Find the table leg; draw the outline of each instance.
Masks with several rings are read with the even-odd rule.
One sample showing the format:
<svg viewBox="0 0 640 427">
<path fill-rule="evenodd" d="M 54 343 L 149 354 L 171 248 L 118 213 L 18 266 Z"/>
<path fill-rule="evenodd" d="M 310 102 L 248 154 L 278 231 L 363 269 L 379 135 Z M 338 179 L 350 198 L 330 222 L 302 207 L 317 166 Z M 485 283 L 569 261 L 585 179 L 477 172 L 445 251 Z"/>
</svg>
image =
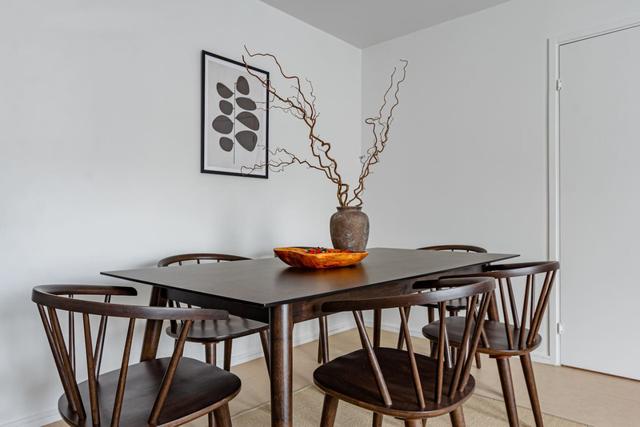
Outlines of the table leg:
<svg viewBox="0 0 640 427">
<path fill-rule="evenodd" d="M 271 374 L 270 378 L 271 384 L 271 425 L 275 427 L 289 427 L 293 425 L 292 419 L 292 317 L 290 305 L 286 304 L 270 308 L 270 326 Z"/>
<path fill-rule="evenodd" d="M 382 309 L 374 309 L 373 334 L 373 347 L 380 347 L 381 335 Z"/>
<path fill-rule="evenodd" d="M 140 361 L 146 361 L 155 359 L 162 329 L 163 322 L 158 320 L 147 320 L 144 335 Z M 165 306 L 167 301 L 166 294 L 163 288 L 153 287 L 152 290 L 149 305 L 152 306 Z"/>
</svg>

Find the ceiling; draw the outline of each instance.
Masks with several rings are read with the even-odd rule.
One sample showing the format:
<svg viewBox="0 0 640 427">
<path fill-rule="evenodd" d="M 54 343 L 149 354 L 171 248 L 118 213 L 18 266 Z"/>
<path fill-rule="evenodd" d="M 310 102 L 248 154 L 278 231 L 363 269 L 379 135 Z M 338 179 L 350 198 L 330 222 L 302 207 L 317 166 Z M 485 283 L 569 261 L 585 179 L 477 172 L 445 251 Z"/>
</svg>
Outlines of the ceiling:
<svg viewBox="0 0 640 427">
<path fill-rule="evenodd" d="M 260 0 L 313 26 L 333 35 L 359 48 L 363 48 L 465 15 L 503 3 L 509 0 Z"/>
</svg>

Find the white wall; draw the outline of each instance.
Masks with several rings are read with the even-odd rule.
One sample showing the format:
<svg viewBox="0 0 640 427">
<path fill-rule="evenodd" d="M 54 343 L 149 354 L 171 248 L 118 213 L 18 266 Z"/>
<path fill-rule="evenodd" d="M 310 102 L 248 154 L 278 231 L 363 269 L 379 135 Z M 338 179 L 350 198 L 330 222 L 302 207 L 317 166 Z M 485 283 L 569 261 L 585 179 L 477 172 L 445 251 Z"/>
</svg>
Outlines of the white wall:
<svg viewBox="0 0 640 427">
<path fill-rule="evenodd" d="M 547 38 L 640 18 L 640 3 L 636 0 L 513 0 L 501 5 L 365 49 L 363 53 L 363 116 L 371 115 L 377 107 L 390 68 L 399 56 L 411 61 L 388 148 L 368 183 L 365 205 L 371 220 L 370 246 L 383 245 L 409 247 L 440 243 L 476 243 L 495 252 L 519 253 L 528 260 L 547 258 Z M 413 327 L 417 332 L 425 317 L 424 313 L 415 313 Z M 398 327 L 397 319 L 387 315 L 385 322 L 388 327 Z M 539 360 L 550 351 L 548 343 L 538 353 Z M 363 129 L 363 144 L 370 144 L 368 129 Z"/>
<path fill-rule="evenodd" d="M 328 221 L 336 205 L 334 188 L 316 172 L 298 169 L 263 180 L 200 174 L 200 51 L 204 49 L 239 60 L 244 43 L 255 50 L 275 52 L 290 71 L 313 79 L 319 99 L 320 133 L 334 142 L 346 174 L 356 174 L 360 137 L 361 51 L 257 1 L 79 1 L 3 1 L 0 5 L 0 256 L 0 336 L 0 424 L 21 418 L 20 424 L 43 422 L 54 407 L 61 390 L 36 310 L 30 299 L 30 289 L 38 283 L 105 282 L 97 273 L 103 270 L 152 266 L 159 258 L 179 252 L 211 250 L 253 256 L 269 256 L 272 246 L 294 244 L 329 244 Z M 272 113 L 270 144 L 305 149 L 305 130 L 286 115 Z M 238 360 L 259 354 L 258 340 L 254 337 L 233 345 Z M 111 348 L 119 348 L 105 359 L 107 369 L 118 365 L 123 334 L 114 335 Z M 309 338 L 317 332 L 316 324 L 296 327 L 298 339 Z M 201 358 L 202 348 L 193 345 L 189 352 Z M 139 285 L 143 303 L 149 290 Z M 273 71 L 271 63 L 257 64 Z M 339 321 L 332 317 L 332 326 L 339 327 Z"/>
</svg>

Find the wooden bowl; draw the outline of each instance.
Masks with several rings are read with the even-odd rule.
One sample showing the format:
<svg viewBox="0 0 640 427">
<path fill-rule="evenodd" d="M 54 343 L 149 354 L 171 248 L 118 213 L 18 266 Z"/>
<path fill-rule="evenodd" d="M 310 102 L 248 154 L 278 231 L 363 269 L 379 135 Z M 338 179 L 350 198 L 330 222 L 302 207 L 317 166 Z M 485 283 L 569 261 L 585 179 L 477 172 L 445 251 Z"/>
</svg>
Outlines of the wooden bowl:
<svg viewBox="0 0 640 427">
<path fill-rule="evenodd" d="M 274 248 L 274 254 L 289 266 L 312 269 L 324 269 L 344 267 L 357 264 L 369 254 L 365 251 L 341 251 L 330 249 L 326 252 L 314 254 L 306 251 L 312 248 L 298 247 L 285 247 L 281 248 Z"/>
</svg>

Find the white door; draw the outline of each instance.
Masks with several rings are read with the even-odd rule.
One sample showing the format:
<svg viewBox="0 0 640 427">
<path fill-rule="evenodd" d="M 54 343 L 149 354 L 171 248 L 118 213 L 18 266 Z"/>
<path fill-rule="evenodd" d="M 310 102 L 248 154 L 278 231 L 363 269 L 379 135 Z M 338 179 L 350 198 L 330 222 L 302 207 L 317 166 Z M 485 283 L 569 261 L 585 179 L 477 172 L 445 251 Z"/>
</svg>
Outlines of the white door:
<svg viewBox="0 0 640 427">
<path fill-rule="evenodd" d="M 559 49 L 559 68 L 562 87 L 559 93 L 559 157 L 560 263 L 560 315 L 563 328 L 560 351 L 562 364 L 631 378 L 640 379 L 640 26 L 561 45 Z"/>
</svg>

